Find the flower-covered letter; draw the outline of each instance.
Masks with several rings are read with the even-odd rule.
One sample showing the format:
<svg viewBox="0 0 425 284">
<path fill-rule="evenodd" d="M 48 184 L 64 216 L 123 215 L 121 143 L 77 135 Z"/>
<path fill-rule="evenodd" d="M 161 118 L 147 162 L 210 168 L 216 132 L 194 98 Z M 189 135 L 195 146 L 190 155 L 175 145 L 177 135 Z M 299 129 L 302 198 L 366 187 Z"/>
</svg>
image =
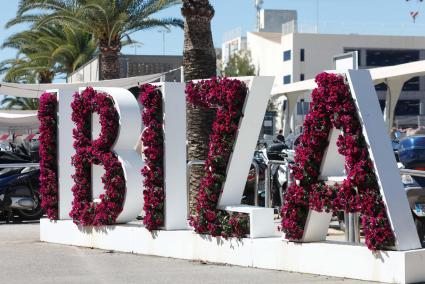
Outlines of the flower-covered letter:
<svg viewBox="0 0 425 284">
<path fill-rule="evenodd" d="M 119 115 L 114 105 L 113 99 L 107 94 L 97 92 L 89 87 L 84 92 L 75 94 L 72 106 L 72 119 L 76 125 L 73 131 L 75 154 L 72 159 L 75 170 L 74 178 L 75 184 L 72 189 L 74 196 L 73 207 L 70 215 L 76 224 L 80 224 L 84 226 L 97 226 L 113 224 L 123 207 L 124 196 L 126 191 L 126 183 L 122 166 L 117 157 L 111 150 L 117 136 L 119 128 Z M 105 172 L 102 181 L 104 185 L 105 193 L 99 196 L 100 202 L 96 202 L 92 201 L 91 185 L 91 164 L 99 165 L 103 165 Z M 93 111 L 99 115 L 101 126 L 101 132 L 97 139 L 92 141 L 92 133 L 91 122 Z"/>
<path fill-rule="evenodd" d="M 190 82 L 186 87 L 187 98 L 188 102 L 198 107 L 207 108 L 217 108 L 216 117 L 212 127 L 212 132 L 210 136 L 209 151 L 205 166 L 205 177 L 202 179 L 197 198 L 196 209 L 196 215 L 191 217 L 191 224 L 198 233 L 208 233 L 215 236 L 231 237 L 229 236 L 241 237 L 248 233 L 248 224 L 247 219 L 239 214 L 231 215 L 225 211 L 217 210 L 217 204 L 226 176 L 227 165 L 233 148 L 236 134 L 241 116 L 242 118 L 243 107 L 248 90 L 245 84 L 241 81 L 224 78 L 214 78 L 210 80 L 201 81 L 197 83 Z"/>
<path fill-rule="evenodd" d="M 317 87 L 312 94 L 311 111 L 307 116 L 304 122 L 304 131 L 300 139 L 300 145 L 296 148 L 295 163 L 293 170 L 294 176 L 297 182 L 292 184 L 285 195 L 285 202 L 282 209 L 282 228 L 288 239 L 297 240 L 302 238 L 307 215 L 310 209 L 328 212 L 342 210 L 346 212 L 357 212 L 361 213 L 362 224 L 368 248 L 374 250 L 389 246 L 394 243 L 394 236 L 387 215 L 384 203 L 382 199 L 374 170 L 373 164 L 370 159 L 368 149 L 357 114 L 357 110 L 344 76 L 333 74 L 323 73 L 316 77 Z M 348 177 L 339 185 L 330 186 L 319 180 L 320 168 L 324 153 L 328 145 L 329 132 L 334 128 L 341 130 L 337 143 L 339 153 L 345 157 L 345 167 Z"/>
<path fill-rule="evenodd" d="M 41 204 L 49 219 L 56 220 L 58 217 L 58 185 L 57 172 L 58 168 L 57 163 L 57 99 L 55 94 L 49 93 L 44 93 L 40 98 L 40 105 L 38 113 L 38 118 L 40 122 L 39 132 L 40 136 L 39 140 L 40 144 L 39 150 L 40 158 L 40 191 L 42 198 L 42 202 Z"/>
<path fill-rule="evenodd" d="M 145 129 L 142 136 L 146 166 L 142 169 L 142 174 L 145 178 L 144 183 L 145 190 L 143 191 L 144 197 L 144 207 L 145 215 L 143 222 L 148 230 L 153 230 L 157 229 L 164 224 L 164 200 L 165 196 L 164 189 L 164 157 L 163 134 L 163 123 L 162 96 L 160 88 L 149 84 L 141 85 L 140 96 L 140 101 L 144 108 L 142 116 L 143 122 Z"/>
</svg>

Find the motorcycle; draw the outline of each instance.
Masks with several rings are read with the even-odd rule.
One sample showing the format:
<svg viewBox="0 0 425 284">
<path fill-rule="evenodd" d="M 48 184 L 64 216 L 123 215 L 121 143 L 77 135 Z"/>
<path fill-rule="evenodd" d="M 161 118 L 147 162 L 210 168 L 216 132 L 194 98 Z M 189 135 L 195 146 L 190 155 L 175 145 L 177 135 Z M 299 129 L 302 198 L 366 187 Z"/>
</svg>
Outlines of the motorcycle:
<svg viewBox="0 0 425 284">
<path fill-rule="evenodd" d="M 265 186 L 266 178 L 265 176 L 267 168 L 270 162 L 272 162 L 271 169 L 271 178 L 270 182 L 271 186 L 271 206 L 278 209 L 283 203 L 283 193 L 285 192 L 287 185 L 287 179 L 288 163 L 286 160 L 286 155 L 285 150 L 288 148 L 285 143 L 280 142 L 276 142 L 269 146 L 265 144 L 259 144 L 254 154 L 253 163 L 258 164 L 259 174 L 259 182 L 257 192 L 254 193 L 256 174 L 254 166 L 251 166 L 248 177 L 242 201 L 243 204 L 254 205 L 255 194 L 257 194 L 258 202 L 258 206 L 265 206 L 265 198 L 266 190 Z M 274 163 L 271 161 L 277 161 L 282 163 Z"/>
<path fill-rule="evenodd" d="M 44 213 L 41 204 L 41 196 L 39 190 L 39 169 L 31 167 L 25 167 L 23 168 L 4 168 L 0 170 L 0 218 L 5 220 L 8 223 L 17 216 L 21 220 L 38 220 Z M 38 144 L 24 142 L 14 147 L 14 151 L 0 151 L 0 164 L 21 163 L 31 163 L 38 162 Z"/>
<path fill-rule="evenodd" d="M 425 238 L 425 177 L 415 176 L 407 174 L 403 174 L 401 177 L 415 223 L 418 234 L 421 242 L 424 242 Z M 399 161 L 399 168 L 402 168 L 414 170 L 425 171 L 425 135 L 419 135 L 417 136 L 412 136 L 406 137 L 398 141 L 398 146 L 395 152 L 396 156 Z"/>
</svg>

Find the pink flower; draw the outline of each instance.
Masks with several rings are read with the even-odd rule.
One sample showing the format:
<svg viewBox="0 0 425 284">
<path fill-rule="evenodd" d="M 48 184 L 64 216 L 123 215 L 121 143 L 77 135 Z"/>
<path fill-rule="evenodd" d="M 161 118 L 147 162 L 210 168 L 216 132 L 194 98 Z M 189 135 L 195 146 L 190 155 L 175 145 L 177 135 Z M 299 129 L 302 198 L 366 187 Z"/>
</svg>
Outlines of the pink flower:
<svg viewBox="0 0 425 284">
<path fill-rule="evenodd" d="M 149 84 L 145 84 L 141 86 L 139 99 L 144 108 L 142 115 L 143 122 L 146 128 L 141 138 L 144 146 L 145 161 L 146 165 L 140 172 L 144 177 L 144 207 L 145 215 L 143 221 L 148 230 L 155 230 L 164 225 L 164 204 L 165 194 L 164 190 L 163 167 L 164 160 L 163 145 L 163 132 L 162 119 L 163 115 L 162 106 L 162 94 L 159 88 Z"/>
<path fill-rule="evenodd" d="M 121 164 L 115 154 L 109 151 L 116 139 L 119 127 L 119 116 L 114 104 L 113 100 L 109 95 L 102 93 L 98 93 L 89 87 L 82 93 L 75 93 L 73 102 L 71 106 L 73 110 L 72 119 L 76 125 L 76 127 L 73 132 L 74 140 L 74 146 L 76 153 L 72 158 L 72 163 L 75 168 L 75 173 L 73 177 L 75 183 L 72 189 L 74 196 L 73 206 L 70 215 L 76 224 L 80 224 L 84 226 L 100 226 L 113 224 L 122 210 L 125 192 L 125 180 L 123 170 Z M 90 167 L 92 163 L 96 164 L 103 165 L 105 172 L 102 181 L 104 185 L 105 193 L 100 196 L 101 203 L 97 204 L 93 203 L 91 199 L 91 174 Z M 101 131 L 99 137 L 93 141 L 91 139 L 91 114 L 96 111 L 100 117 Z"/>
<path fill-rule="evenodd" d="M 38 118 L 40 122 L 39 132 L 40 134 L 39 140 L 40 144 L 39 148 L 40 160 L 40 192 L 42 200 L 41 205 L 45 211 L 49 219 L 56 220 L 58 217 L 58 192 L 57 169 L 57 100 L 56 95 L 49 93 L 44 93 L 40 98 L 40 105 L 38 113 Z"/>
<path fill-rule="evenodd" d="M 242 110 L 247 92 L 245 84 L 237 80 L 231 80 L 227 78 L 213 78 L 210 80 L 203 80 L 197 83 L 189 82 L 186 87 L 187 101 L 193 105 L 202 108 L 216 108 L 216 118 L 212 126 L 212 130 L 210 137 L 208 158 L 205 165 L 206 175 L 202 180 L 198 192 L 196 208 L 196 215 L 191 217 L 190 223 L 198 233 L 208 233 L 213 236 L 232 237 L 242 237 L 248 233 L 248 221 L 246 217 L 239 214 L 231 215 L 224 211 L 217 210 L 217 204 L 225 177 L 227 164 L 229 160 L 238 127 L 239 121 L 242 115 Z"/>
<path fill-rule="evenodd" d="M 300 186 L 293 184 L 287 191 L 281 213 L 282 217 L 282 229 L 288 238 L 295 240 L 302 238 L 308 210 L 329 211 L 343 210 L 347 212 L 360 212 L 362 216 L 362 222 L 365 234 L 367 247 L 372 250 L 381 249 L 394 243 L 394 236 L 388 221 L 384 204 L 380 195 L 376 178 L 363 135 L 361 125 L 358 119 L 356 109 L 348 87 L 343 76 L 334 74 L 322 73 L 315 78 L 318 86 L 312 93 L 311 111 L 304 121 L 304 132 L 300 139 L 301 143 L 296 149 L 295 164 L 292 168 L 294 178 L 299 181 Z M 333 128 L 341 129 L 342 133 L 338 138 L 337 144 L 339 153 L 345 156 L 345 168 L 348 174 L 346 180 L 340 185 L 328 186 L 318 180 L 319 171 L 324 153 L 328 145 L 328 139 L 329 131 Z"/>
</svg>

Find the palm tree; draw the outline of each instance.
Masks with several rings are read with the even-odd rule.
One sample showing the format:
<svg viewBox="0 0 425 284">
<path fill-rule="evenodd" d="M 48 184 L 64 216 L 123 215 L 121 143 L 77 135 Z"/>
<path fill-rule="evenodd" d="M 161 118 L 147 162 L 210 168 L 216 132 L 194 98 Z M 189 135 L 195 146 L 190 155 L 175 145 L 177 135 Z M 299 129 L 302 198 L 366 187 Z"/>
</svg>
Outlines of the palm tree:
<svg viewBox="0 0 425 284">
<path fill-rule="evenodd" d="M 16 18 L 10 21 L 7 25 L 9 27 L 16 24 L 24 22 L 36 23 L 37 28 L 53 22 L 63 26 L 72 26 L 80 29 L 92 35 L 97 41 L 100 53 L 100 80 L 119 78 L 119 68 L 118 55 L 121 49 L 123 39 L 128 38 L 131 33 L 138 31 L 158 27 L 183 26 L 183 22 L 179 19 L 173 18 L 158 19 L 150 17 L 155 13 L 181 2 L 181 0 L 21 0 Z M 28 14 L 29 11 L 35 11 L 35 14 Z"/>
<path fill-rule="evenodd" d="M 0 73 L 6 73 L 3 79 L 6 82 L 35 83 L 35 82 L 44 83 L 51 83 L 55 75 L 55 67 L 48 60 L 40 58 L 37 54 L 28 54 L 30 55 L 17 56 L 16 58 L 4 60 L 5 61 L 0 62 Z"/>
<path fill-rule="evenodd" d="M 37 29 L 32 29 L 14 34 L 3 43 L 2 47 L 14 48 L 18 50 L 18 54 L 16 58 L 6 60 L 0 63 L 0 72 L 6 72 L 5 80 L 11 82 L 16 82 L 33 83 L 38 80 L 41 83 L 50 83 L 57 73 L 69 74 L 88 61 L 96 55 L 96 43 L 88 33 L 73 29 L 68 26 L 64 27 L 56 25 L 46 25 Z"/>
<path fill-rule="evenodd" d="M 39 104 L 39 100 L 34 98 L 30 98 L 12 97 L 7 97 L 2 100 L 0 104 L 1 104 L 3 109 L 10 109 L 29 110 L 38 110 Z"/>
<path fill-rule="evenodd" d="M 62 26 L 55 25 L 51 26 L 44 26 L 39 29 L 44 32 L 39 36 L 39 41 L 49 46 L 53 58 L 59 66 L 59 72 L 69 75 L 90 60 L 98 53 L 97 48 L 97 43 L 90 34 L 79 29 L 76 29 L 69 26 Z"/>
<path fill-rule="evenodd" d="M 183 58 L 184 74 L 185 80 L 190 80 L 208 78 L 212 77 L 216 75 L 216 57 L 211 30 L 211 20 L 214 15 L 214 10 L 208 0 L 183 0 L 183 5 L 181 11 L 185 19 L 184 26 L 184 47 Z M 187 123 L 188 157 L 189 160 L 206 160 L 208 153 L 209 136 L 215 115 L 213 110 L 207 110 L 187 104 Z M 199 167 L 192 170 L 190 182 L 191 187 L 190 198 L 190 208 L 193 213 L 195 196 L 200 184 L 200 181 L 205 171 Z"/>
</svg>

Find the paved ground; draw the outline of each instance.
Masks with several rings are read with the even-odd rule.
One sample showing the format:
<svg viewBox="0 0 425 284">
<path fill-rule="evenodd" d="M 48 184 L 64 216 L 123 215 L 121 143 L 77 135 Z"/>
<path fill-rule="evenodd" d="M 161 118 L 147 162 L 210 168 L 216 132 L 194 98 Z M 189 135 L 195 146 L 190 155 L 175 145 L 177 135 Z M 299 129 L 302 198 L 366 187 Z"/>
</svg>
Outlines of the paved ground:
<svg viewBox="0 0 425 284">
<path fill-rule="evenodd" d="M 88 283 L 92 284 L 101 283 L 201 283 L 260 283 L 264 284 L 275 283 L 328 283 L 361 284 L 366 282 L 312 275 L 238 267 L 234 266 L 217 265 L 164 258 L 104 251 L 100 250 L 50 244 L 39 242 L 39 223 L 25 224 L 8 224 L 0 223 L 0 259 L 1 283 L 29 283 L 33 284 L 42 283 Z"/>
</svg>

